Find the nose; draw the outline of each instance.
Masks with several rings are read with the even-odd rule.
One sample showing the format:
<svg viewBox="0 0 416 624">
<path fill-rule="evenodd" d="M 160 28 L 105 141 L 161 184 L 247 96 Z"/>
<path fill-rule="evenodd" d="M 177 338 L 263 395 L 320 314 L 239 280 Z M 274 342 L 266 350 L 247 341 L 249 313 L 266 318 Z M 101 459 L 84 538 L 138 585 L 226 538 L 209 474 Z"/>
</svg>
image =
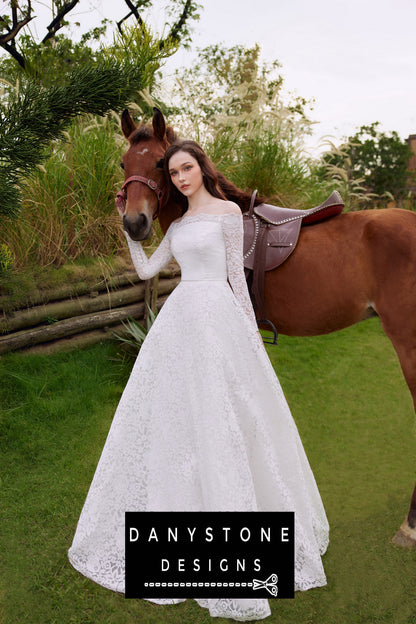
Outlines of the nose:
<svg viewBox="0 0 416 624">
<path fill-rule="evenodd" d="M 128 233 L 133 240 L 138 241 L 146 239 L 149 235 L 150 230 L 152 222 L 148 219 L 146 215 L 142 213 L 131 216 L 124 214 L 122 219 L 124 228 Z"/>
</svg>

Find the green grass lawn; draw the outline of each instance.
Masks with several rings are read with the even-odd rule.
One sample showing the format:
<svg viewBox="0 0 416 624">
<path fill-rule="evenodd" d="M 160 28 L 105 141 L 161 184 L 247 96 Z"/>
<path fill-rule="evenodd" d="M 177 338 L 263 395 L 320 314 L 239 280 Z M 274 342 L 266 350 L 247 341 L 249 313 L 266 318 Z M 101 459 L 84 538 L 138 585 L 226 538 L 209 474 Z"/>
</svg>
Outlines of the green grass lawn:
<svg viewBox="0 0 416 624">
<path fill-rule="evenodd" d="M 330 546 L 323 560 L 329 585 L 296 595 L 295 601 L 271 600 L 272 614 L 269 624 L 416 624 L 416 551 L 398 548 L 390 540 L 406 515 L 415 478 L 415 422 L 411 399 L 392 348 L 376 319 L 335 334 L 314 338 L 279 338 L 279 347 L 267 347 L 290 404 L 324 501 L 330 525 Z M 1 604 L 0 620 L 7 624 L 208 624 L 214 621 L 193 601 L 166 607 L 124 598 L 98 586 L 76 572 L 68 562 L 66 554 L 116 406 L 130 371 L 114 359 L 117 347 L 108 344 L 51 356 L 8 355 L 0 358 L 1 530 L 0 536 Z M 215 619 L 220 624 L 229 620 Z"/>
</svg>

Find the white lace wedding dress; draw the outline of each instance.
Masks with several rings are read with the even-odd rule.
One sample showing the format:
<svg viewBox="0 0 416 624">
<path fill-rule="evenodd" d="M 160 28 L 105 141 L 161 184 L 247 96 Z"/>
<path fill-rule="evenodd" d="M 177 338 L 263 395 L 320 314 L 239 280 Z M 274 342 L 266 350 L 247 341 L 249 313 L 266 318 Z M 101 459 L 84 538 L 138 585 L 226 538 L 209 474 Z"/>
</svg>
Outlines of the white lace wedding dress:
<svg viewBox="0 0 416 624">
<path fill-rule="evenodd" d="M 106 588 L 124 593 L 124 511 L 295 511 L 295 589 L 303 590 L 327 584 L 321 560 L 328 544 L 328 525 L 321 499 L 295 425 L 278 381 L 259 336 L 244 276 L 242 260 L 242 216 L 237 214 L 208 214 L 188 215 L 171 225 L 162 242 L 151 258 L 147 259 L 139 243 L 128 240 L 133 262 L 142 280 L 153 276 L 175 256 L 181 268 L 182 279 L 163 306 L 141 349 L 119 404 L 81 514 L 69 556 L 71 564 L 83 574 Z M 271 613 L 267 599 L 208 599 L 197 601 L 212 614 L 242 621 L 265 618 Z M 182 601 L 178 600 L 152 600 L 164 604 Z"/>
</svg>

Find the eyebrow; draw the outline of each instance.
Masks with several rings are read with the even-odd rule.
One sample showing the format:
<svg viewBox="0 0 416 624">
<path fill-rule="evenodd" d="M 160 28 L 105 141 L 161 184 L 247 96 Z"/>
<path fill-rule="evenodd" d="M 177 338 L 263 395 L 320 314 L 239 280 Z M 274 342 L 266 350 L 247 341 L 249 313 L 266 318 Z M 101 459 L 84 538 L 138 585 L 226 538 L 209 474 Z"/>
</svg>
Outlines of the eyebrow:
<svg viewBox="0 0 416 624">
<path fill-rule="evenodd" d="M 179 167 L 179 168 L 185 166 L 189 164 L 192 164 L 191 161 L 187 161 L 183 163 L 182 162 L 180 166 Z M 169 168 L 169 172 L 175 171 L 178 168 L 172 167 L 174 168 Z"/>
</svg>

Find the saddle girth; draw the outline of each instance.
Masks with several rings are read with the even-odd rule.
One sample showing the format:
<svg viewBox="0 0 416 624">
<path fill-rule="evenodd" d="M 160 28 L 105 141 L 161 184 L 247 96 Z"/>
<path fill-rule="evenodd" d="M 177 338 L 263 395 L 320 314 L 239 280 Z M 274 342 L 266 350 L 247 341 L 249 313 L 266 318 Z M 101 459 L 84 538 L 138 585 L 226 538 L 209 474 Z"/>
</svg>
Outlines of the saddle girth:
<svg viewBox="0 0 416 624">
<path fill-rule="evenodd" d="M 265 221 L 261 221 L 260 223 L 257 241 L 254 252 L 254 264 L 253 273 L 252 292 L 256 307 L 256 316 L 258 317 L 258 321 L 262 320 L 266 320 L 266 315 L 264 305 L 264 276 L 266 269 L 267 234 L 270 226 Z"/>
</svg>

